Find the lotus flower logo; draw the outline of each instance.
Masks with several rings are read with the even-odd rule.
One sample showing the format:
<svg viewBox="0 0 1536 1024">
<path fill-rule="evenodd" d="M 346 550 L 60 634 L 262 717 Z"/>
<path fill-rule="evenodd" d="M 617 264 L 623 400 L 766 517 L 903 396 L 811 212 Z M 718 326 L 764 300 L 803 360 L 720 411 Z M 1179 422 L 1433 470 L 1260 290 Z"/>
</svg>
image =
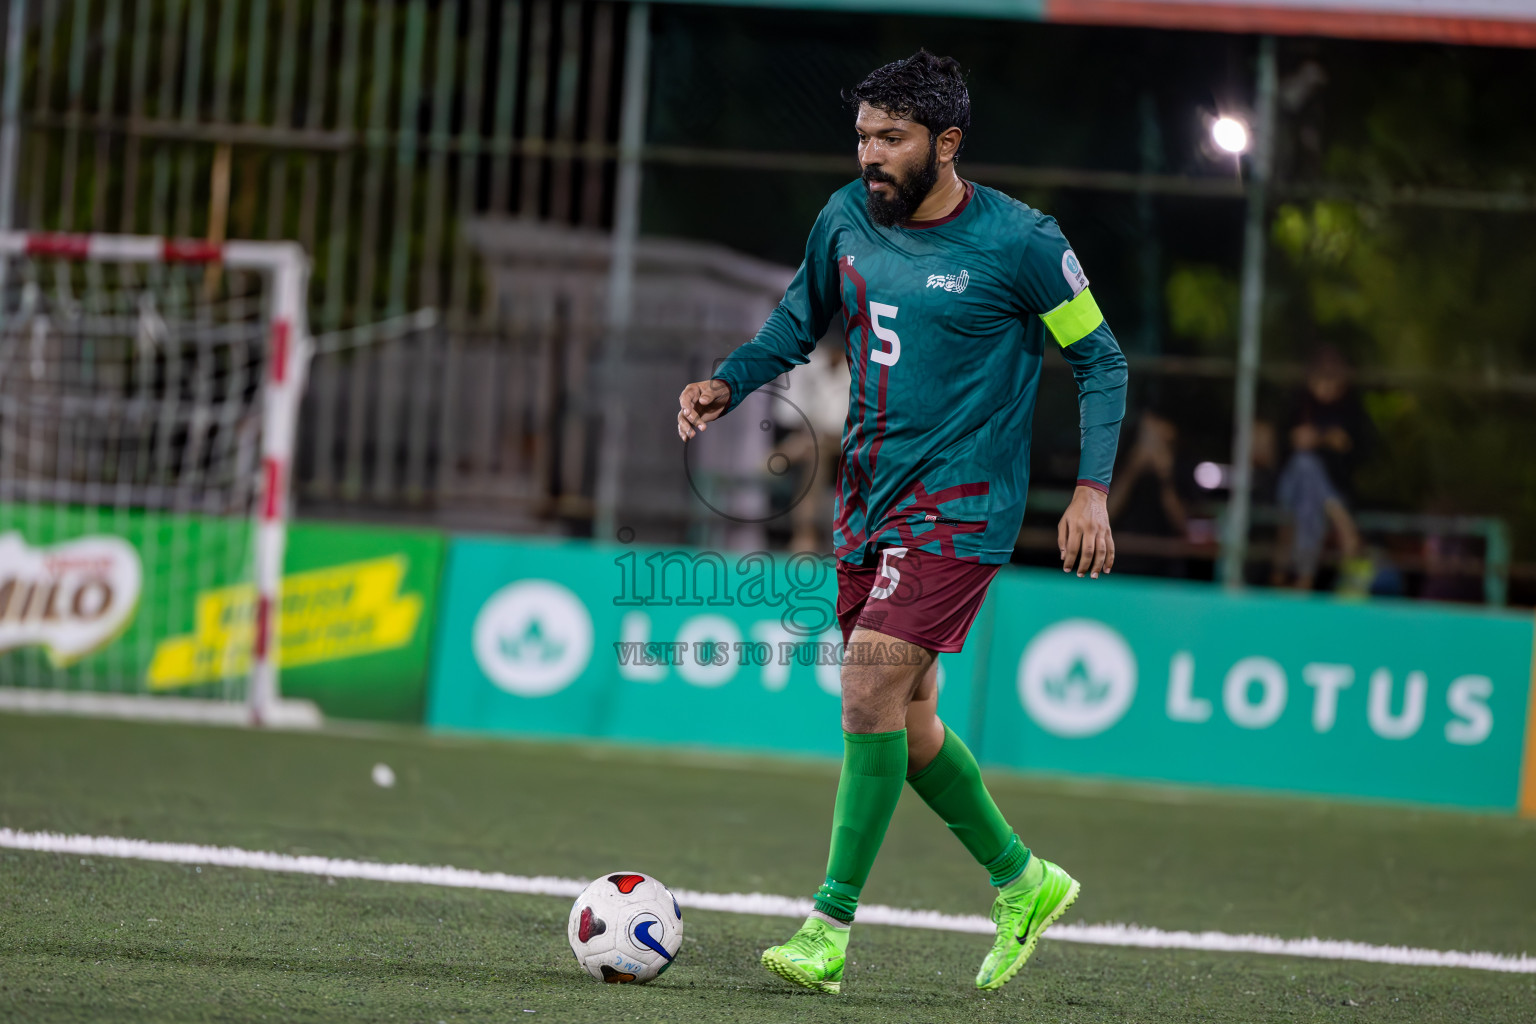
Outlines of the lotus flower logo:
<svg viewBox="0 0 1536 1024">
<path fill-rule="evenodd" d="M 472 631 L 472 647 L 477 663 L 488 679 L 503 690 L 521 697 L 542 697 L 563 690 L 587 668 L 593 648 L 593 624 L 589 613 L 579 597 L 564 585 L 546 579 L 528 579 L 515 582 L 492 594 L 478 613 Z"/>
<path fill-rule="evenodd" d="M 1041 728 L 1056 735 L 1075 738 L 1096 735 L 1117 723 L 1130 707 L 1135 694 L 1137 671 L 1135 656 L 1120 634 L 1105 624 L 1089 619 L 1071 619 L 1051 625 L 1037 634 L 1022 653 L 1018 677 L 1019 694 L 1024 709 Z"/>
<path fill-rule="evenodd" d="M 1063 675 L 1046 678 L 1044 685 L 1045 692 L 1054 701 L 1064 704 L 1091 705 L 1098 704 L 1109 696 L 1113 686 L 1107 681 L 1093 678 L 1085 660 L 1080 657 L 1073 660 L 1070 667 Z"/>
<path fill-rule="evenodd" d="M 499 641 L 502 653 L 508 658 L 515 661 L 531 660 L 544 664 L 556 661 L 561 657 L 566 645 L 547 638 L 539 619 L 535 618 L 529 620 L 526 627 L 518 637 L 502 636 Z"/>
</svg>

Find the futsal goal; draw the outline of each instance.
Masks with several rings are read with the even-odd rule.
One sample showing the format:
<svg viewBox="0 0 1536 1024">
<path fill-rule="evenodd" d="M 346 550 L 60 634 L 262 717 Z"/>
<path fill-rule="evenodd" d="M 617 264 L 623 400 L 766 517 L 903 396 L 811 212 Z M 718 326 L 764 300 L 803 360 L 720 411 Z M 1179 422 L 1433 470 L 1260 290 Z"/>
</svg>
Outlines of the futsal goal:
<svg viewBox="0 0 1536 1024">
<path fill-rule="evenodd" d="M 305 314 L 309 261 L 299 245 L 285 242 L 208 242 L 137 236 L 0 233 L 0 708 L 290 725 L 316 722 L 314 705 L 280 699 L 278 663 L 282 570 L 295 425 L 311 346 Z"/>
</svg>

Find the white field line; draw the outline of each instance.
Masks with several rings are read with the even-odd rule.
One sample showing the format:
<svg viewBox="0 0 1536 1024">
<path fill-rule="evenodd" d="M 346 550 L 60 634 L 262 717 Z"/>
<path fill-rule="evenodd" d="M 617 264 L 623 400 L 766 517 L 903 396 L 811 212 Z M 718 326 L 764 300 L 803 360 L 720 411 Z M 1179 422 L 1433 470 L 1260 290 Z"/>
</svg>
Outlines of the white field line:
<svg viewBox="0 0 1536 1024">
<path fill-rule="evenodd" d="M 226 867 L 398 883 L 408 883 L 571 898 L 583 891 L 585 881 L 549 876 L 522 876 L 438 866 L 382 863 L 133 839 L 21 831 L 0 827 L 0 848 L 89 856 Z M 1111 946 L 1277 955 L 1415 966 L 1453 967 L 1536 975 L 1536 958 L 1483 952 L 1444 951 L 1321 939 L 1285 939 L 1263 935 L 1173 931 L 1123 924 L 1088 925 L 1067 923 L 1054 925 L 1046 936 L 1053 940 Z M 688 908 L 758 916 L 802 917 L 811 911 L 811 900 L 758 893 L 712 893 L 675 890 L 680 902 Z M 991 935 L 995 927 L 987 918 L 868 904 L 859 908 L 860 923 Z"/>
</svg>

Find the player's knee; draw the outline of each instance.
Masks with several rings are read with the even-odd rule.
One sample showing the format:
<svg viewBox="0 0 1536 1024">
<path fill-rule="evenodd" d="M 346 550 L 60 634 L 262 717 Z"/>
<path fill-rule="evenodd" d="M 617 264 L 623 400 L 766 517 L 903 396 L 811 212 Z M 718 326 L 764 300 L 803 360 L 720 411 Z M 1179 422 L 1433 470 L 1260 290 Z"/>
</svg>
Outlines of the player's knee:
<svg viewBox="0 0 1536 1024">
<path fill-rule="evenodd" d="M 903 678 L 888 666 L 845 665 L 841 679 L 843 728 L 850 733 L 867 733 L 891 731 L 903 728 L 908 695 L 912 680 Z"/>
<path fill-rule="evenodd" d="M 843 728 L 846 732 L 858 734 L 887 731 L 879 708 L 874 706 L 854 703 L 845 699 L 842 714 Z"/>
</svg>

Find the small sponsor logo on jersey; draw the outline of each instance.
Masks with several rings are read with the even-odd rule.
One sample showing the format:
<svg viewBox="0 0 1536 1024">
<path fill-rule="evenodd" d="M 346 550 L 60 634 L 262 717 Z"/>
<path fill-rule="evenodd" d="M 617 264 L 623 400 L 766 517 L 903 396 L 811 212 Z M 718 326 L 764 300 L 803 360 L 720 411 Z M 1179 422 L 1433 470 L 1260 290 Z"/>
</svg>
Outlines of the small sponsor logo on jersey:
<svg viewBox="0 0 1536 1024">
<path fill-rule="evenodd" d="M 1064 253 L 1062 259 L 1062 271 L 1066 280 L 1073 291 L 1074 297 L 1088 287 L 1089 281 L 1079 261 L 1072 250 L 1068 249 Z"/>
<path fill-rule="evenodd" d="M 964 292 L 968 286 L 969 276 L 967 271 L 963 270 L 957 275 L 934 274 L 927 277 L 927 288 L 939 288 L 951 293 L 959 294 Z"/>
</svg>

